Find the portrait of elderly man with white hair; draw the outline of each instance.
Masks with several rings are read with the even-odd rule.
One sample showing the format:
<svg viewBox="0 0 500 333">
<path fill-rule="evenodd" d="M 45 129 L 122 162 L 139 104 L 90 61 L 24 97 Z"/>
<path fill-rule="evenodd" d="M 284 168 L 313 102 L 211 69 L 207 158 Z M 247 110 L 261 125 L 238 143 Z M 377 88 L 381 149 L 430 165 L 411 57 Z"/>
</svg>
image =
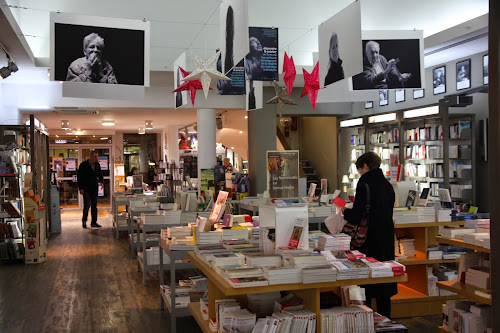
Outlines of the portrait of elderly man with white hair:
<svg viewBox="0 0 500 333">
<path fill-rule="evenodd" d="M 110 63 L 103 59 L 103 53 L 105 45 L 104 43 L 104 39 L 96 33 L 91 33 L 83 39 L 83 52 L 85 56 L 77 59 L 72 62 L 68 68 L 66 81 L 103 83 L 116 84 L 118 83 L 112 67 Z"/>
</svg>

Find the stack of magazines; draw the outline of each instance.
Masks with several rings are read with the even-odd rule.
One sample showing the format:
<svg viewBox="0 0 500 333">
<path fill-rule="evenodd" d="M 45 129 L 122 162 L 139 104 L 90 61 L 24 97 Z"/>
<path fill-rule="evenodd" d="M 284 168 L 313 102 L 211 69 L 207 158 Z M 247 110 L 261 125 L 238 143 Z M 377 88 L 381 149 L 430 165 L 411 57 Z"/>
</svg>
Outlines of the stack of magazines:
<svg viewBox="0 0 500 333">
<path fill-rule="evenodd" d="M 337 269 L 329 265 L 322 265 L 324 266 L 310 267 L 306 267 L 302 269 L 303 284 L 313 283 L 324 282 L 332 282 L 337 280 Z"/>
<path fill-rule="evenodd" d="M 350 246 L 351 238 L 348 234 L 340 234 L 320 235 L 318 239 L 318 249 L 321 251 L 335 251 L 350 250 Z"/>
<path fill-rule="evenodd" d="M 363 262 L 369 266 L 370 273 L 370 277 L 375 278 L 382 277 L 386 277 L 399 276 L 404 275 L 405 270 L 405 266 L 395 261 L 391 261 L 381 262 L 373 258 L 368 257 L 370 258 L 362 259 Z"/>
<path fill-rule="evenodd" d="M 368 278 L 369 276 L 369 267 L 364 262 L 359 259 L 355 260 L 340 261 L 334 262 L 332 264 L 338 271 L 337 276 L 337 280 L 357 279 Z"/>
</svg>

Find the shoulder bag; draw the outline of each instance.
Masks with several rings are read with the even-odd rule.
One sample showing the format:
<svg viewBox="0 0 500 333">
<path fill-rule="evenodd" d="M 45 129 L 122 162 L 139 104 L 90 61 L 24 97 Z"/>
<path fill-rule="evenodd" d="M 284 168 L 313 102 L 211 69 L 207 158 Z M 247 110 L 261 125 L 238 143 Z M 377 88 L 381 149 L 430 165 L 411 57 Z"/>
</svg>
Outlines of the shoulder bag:
<svg viewBox="0 0 500 333">
<path fill-rule="evenodd" d="M 364 244 L 366 240 L 369 222 L 370 202 L 370 192 L 368 184 L 364 183 L 366 187 L 367 195 L 367 199 L 364 216 L 359 224 L 355 225 L 347 222 L 343 227 L 342 232 L 351 236 L 351 241 L 350 246 L 351 250 L 359 248 Z"/>
</svg>

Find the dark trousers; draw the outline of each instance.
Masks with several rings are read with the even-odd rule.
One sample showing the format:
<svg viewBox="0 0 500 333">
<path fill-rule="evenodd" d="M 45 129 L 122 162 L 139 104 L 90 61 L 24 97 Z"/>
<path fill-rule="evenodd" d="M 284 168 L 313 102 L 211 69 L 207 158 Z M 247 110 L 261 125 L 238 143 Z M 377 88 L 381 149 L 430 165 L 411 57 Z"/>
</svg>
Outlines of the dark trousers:
<svg viewBox="0 0 500 333">
<path fill-rule="evenodd" d="M 391 302 L 390 297 L 383 297 L 377 296 L 379 297 L 375 297 L 377 308 L 377 312 L 380 314 L 389 318 L 391 318 Z M 366 305 L 371 308 L 372 306 L 372 298 L 367 295 L 366 296 Z"/>
<path fill-rule="evenodd" d="M 92 224 L 97 223 L 97 200 L 98 194 L 97 192 L 93 193 L 92 193 L 85 191 L 83 195 L 84 201 L 84 206 L 83 211 L 82 222 L 86 222 L 88 217 L 88 213 L 89 207 L 91 210 L 91 218 L 92 216 L 91 222 Z"/>
</svg>

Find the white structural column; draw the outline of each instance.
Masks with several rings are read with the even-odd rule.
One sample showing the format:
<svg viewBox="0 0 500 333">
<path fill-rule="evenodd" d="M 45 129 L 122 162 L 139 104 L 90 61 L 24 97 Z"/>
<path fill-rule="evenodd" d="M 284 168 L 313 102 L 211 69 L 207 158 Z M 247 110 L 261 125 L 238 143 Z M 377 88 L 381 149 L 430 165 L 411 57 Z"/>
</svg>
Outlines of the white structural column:
<svg viewBox="0 0 500 333">
<path fill-rule="evenodd" d="M 215 167 L 216 163 L 216 109 L 197 109 L 197 124 L 198 146 L 198 184 L 200 184 L 201 169 L 211 169 Z"/>
<path fill-rule="evenodd" d="M 166 151 L 167 159 L 169 159 L 165 162 L 171 163 L 172 160 L 174 160 L 176 164 L 177 167 L 179 167 L 179 160 L 178 137 L 178 132 L 179 126 L 175 125 L 169 125 L 168 127 L 167 125 L 166 136 L 167 136 L 165 141 L 166 143 Z"/>
</svg>

